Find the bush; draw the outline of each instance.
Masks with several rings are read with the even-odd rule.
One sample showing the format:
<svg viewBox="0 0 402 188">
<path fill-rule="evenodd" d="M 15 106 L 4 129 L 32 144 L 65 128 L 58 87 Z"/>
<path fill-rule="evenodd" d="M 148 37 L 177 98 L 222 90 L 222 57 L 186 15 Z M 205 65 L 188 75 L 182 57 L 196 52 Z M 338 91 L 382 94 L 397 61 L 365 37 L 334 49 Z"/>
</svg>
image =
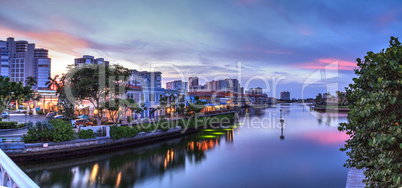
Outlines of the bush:
<svg viewBox="0 0 402 188">
<path fill-rule="evenodd" d="M 36 113 L 39 115 L 44 115 L 44 112 L 42 111 L 37 111 Z"/>
<path fill-rule="evenodd" d="M 136 136 L 138 132 L 138 128 L 134 127 L 124 126 L 111 126 L 110 128 L 111 133 L 111 137 L 114 139 L 129 138 L 135 137 Z"/>
<path fill-rule="evenodd" d="M 1 122 L 0 120 L 0 129 L 14 129 L 21 128 L 25 126 L 25 124 L 20 124 L 19 126 L 17 122 Z"/>
<path fill-rule="evenodd" d="M 349 102 L 348 123 L 342 123 L 339 127 L 339 131 L 346 131 L 346 134 L 350 135 L 351 139 L 347 140 L 345 146 L 341 151 L 345 151 L 349 158 L 344 166 L 348 167 L 365 168 L 366 184 L 371 187 L 400 187 L 402 174 L 402 143 L 401 123 L 402 117 L 402 46 L 397 38 L 391 37 L 390 46 L 389 48 L 378 53 L 368 52 L 364 60 L 357 59 L 359 68 L 354 70 L 358 78 L 353 78 L 354 83 L 349 85 L 351 89 L 347 89 L 346 94 L 347 101 Z"/>
<path fill-rule="evenodd" d="M 47 142 L 51 141 L 56 142 L 72 140 L 74 139 L 74 131 L 70 123 L 62 120 L 52 120 L 50 121 L 37 121 L 35 125 L 34 126 L 32 122 L 27 123 L 28 132 L 22 136 L 23 140 L 27 143 L 42 142 Z"/>
<path fill-rule="evenodd" d="M 73 128 L 69 122 L 61 120 L 51 120 L 50 122 L 54 128 L 52 132 L 52 141 L 56 142 L 72 140 L 74 139 L 74 132 Z"/>
<path fill-rule="evenodd" d="M 78 132 L 78 136 L 80 139 L 84 139 L 95 138 L 95 134 L 94 134 L 93 130 L 89 129 L 87 130 L 81 130 Z"/>
</svg>

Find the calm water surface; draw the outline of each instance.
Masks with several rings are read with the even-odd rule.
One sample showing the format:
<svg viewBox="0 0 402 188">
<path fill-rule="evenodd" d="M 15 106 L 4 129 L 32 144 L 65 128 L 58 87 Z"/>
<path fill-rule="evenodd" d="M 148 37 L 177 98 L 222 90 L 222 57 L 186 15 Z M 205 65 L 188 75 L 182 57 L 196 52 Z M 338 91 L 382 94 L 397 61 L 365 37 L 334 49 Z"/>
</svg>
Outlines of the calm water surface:
<svg viewBox="0 0 402 188">
<path fill-rule="evenodd" d="M 237 125 L 232 127 L 213 130 L 204 130 L 199 134 L 162 143 L 139 148 L 129 149 L 98 155 L 65 160 L 49 161 L 41 163 L 20 165 L 23 170 L 41 187 L 188 187 L 206 187 L 345 187 L 347 170 L 343 165 L 347 158 L 346 153 L 338 151 L 348 137 L 344 133 L 338 132 L 336 125 L 340 122 L 346 122 L 346 114 L 325 114 L 315 113 L 303 108 L 302 104 L 282 104 L 263 109 L 249 109 L 242 112 L 242 117 Z M 281 139 L 280 116 L 280 109 L 282 109 L 284 120 L 283 139 Z"/>
</svg>

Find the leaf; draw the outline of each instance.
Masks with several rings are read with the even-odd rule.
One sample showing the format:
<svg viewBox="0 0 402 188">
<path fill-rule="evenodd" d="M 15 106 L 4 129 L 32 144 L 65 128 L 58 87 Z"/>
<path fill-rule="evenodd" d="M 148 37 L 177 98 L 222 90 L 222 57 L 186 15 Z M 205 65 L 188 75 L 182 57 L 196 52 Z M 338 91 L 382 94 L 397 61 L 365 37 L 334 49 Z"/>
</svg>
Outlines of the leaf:
<svg viewBox="0 0 402 188">
<path fill-rule="evenodd" d="M 391 105 L 392 104 L 395 104 L 396 100 L 396 97 L 392 97 L 390 100 Z"/>
</svg>

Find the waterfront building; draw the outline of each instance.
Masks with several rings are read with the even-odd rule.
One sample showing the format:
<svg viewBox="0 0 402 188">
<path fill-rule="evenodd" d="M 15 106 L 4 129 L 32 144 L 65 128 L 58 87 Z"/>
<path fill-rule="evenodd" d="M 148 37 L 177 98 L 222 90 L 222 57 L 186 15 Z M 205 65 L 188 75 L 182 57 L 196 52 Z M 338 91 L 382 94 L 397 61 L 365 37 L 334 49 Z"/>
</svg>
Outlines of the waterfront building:
<svg viewBox="0 0 402 188">
<path fill-rule="evenodd" d="M 80 66 L 84 64 L 91 65 L 97 64 L 95 65 L 103 64 L 107 66 L 109 65 L 109 61 L 105 61 L 104 58 L 96 58 L 93 56 L 87 55 L 83 55 L 83 57 L 81 58 L 76 58 L 75 61 L 75 66 Z"/>
<path fill-rule="evenodd" d="M 45 89 L 48 87 L 44 84 L 48 81 L 51 74 L 51 60 L 48 56 L 48 50 L 41 48 L 35 48 L 35 43 L 28 43 L 28 41 L 21 40 L 17 41 L 13 38 L 9 37 L 6 41 L 0 40 L 0 75 L 4 77 L 10 77 L 10 81 L 21 82 L 25 85 L 25 79 L 30 76 L 34 77 L 38 83 L 32 87 L 35 89 Z"/>
<path fill-rule="evenodd" d="M 281 97 L 281 100 L 290 100 L 290 92 L 288 91 L 284 91 L 280 93 Z"/>
</svg>

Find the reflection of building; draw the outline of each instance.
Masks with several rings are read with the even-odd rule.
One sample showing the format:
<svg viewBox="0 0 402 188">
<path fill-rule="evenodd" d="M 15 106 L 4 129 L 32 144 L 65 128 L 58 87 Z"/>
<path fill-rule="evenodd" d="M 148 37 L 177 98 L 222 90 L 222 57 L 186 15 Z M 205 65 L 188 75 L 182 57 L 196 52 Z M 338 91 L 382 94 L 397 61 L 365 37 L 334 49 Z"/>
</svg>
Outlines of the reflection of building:
<svg viewBox="0 0 402 188">
<path fill-rule="evenodd" d="M 290 100 L 290 92 L 289 91 L 285 91 L 280 93 L 281 97 L 281 100 Z"/>
<path fill-rule="evenodd" d="M 0 59 L 1 57 L 0 66 L 0 75 L 4 77 L 10 77 L 10 80 L 16 82 L 21 82 L 25 85 L 25 79 L 30 76 L 34 77 L 38 83 L 32 89 L 43 89 L 48 87 L 44 84 L 48 81 L 48 78 L 51 74 L 51 60 L 48 56 L 48 50 L 44 49 L 35 49 L 35 43 L 29 43 L 26 41 L 15 41 L 14 38 L 9 37 L 6 41 L 0 40 Z"/>
</svg>

